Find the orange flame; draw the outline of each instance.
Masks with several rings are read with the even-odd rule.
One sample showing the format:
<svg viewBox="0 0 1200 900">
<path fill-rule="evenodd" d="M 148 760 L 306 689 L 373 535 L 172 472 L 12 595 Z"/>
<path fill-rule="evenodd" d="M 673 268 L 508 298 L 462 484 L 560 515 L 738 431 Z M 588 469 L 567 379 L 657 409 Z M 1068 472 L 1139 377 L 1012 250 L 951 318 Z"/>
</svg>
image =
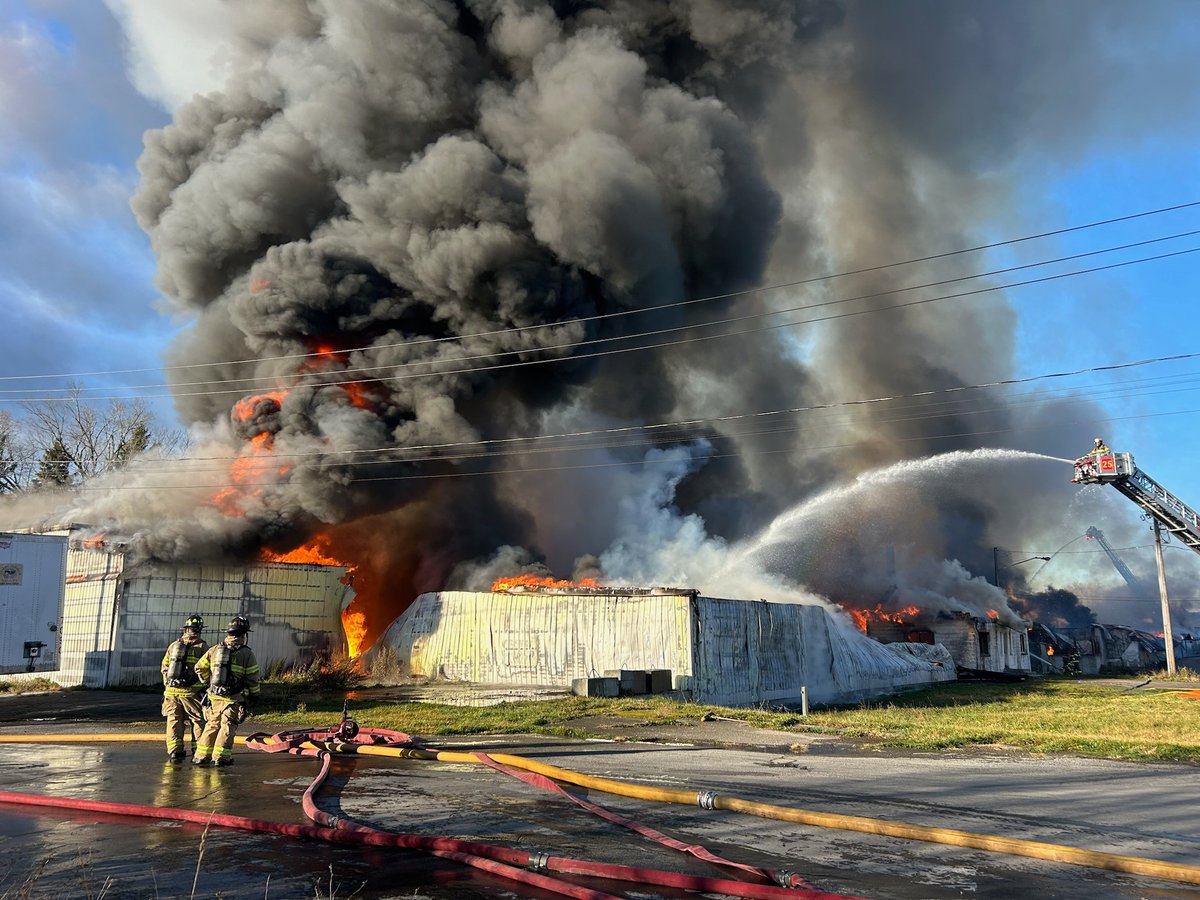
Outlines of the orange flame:
<svg viewBox="0 0 1200 900">
<path fill-rule="evenodd" d="M 240 399 L 233 405 L 232 414 L 235 419 L 241 422 L 247 421 L 251 418 L 259 404 L 266 400 L 274 401 L 278 405 L 282 404 L 287 392 L 283 390 L 277 390 L 254 395 Z"/>
<path fill-rule="evenodd" d="M 340 566 L 348 571 L 342 583 L 350 584 L 357 567 L 353 564 L 336 558 L 331 552 L 329 539 L 322 535 L 318 535 L 308 543 L 285 553 L 279 553 L 264 547 L 260 552 L 260 560 L 271 562 Z M 352 601 L 349 607 L 342 611 L 341 616 L 343 628 L 347 641 L 347 651 L 351 658 L 357 657 L 362 651 L 367 632 L 366 614 L 353 608 L 357 605 Z"/>
<path fill-rule="evenodd" d="M 1000 615 L 998 611 L 994 609 L 988 609 L 986 612 L 988 618 L 994 621 L 999 621 Z"/>
<path fill-rule="evenodd" d="M 1046 651 L 1047 656 L 1055 656 L 1055 650 L 1053 646 L 1047 646 Z"/>
<path fill-rule="evenodd" d="M 557 588 L 581 587 L 586 588 L 599 588 L 603 586 L 596 579 L 588 578 L 575 582 L 525 574 L 497 579 L 491 586 L 491 592 L 507 591 L 516 588 L 522 589 L 542 587 Z"/>
<path fill-rule="evenodd" d="M 351 658 L 357 657 L 361 652 L 367 633 L 366 617 L 364 613 L 355 611 L 348 607 L 341 614 L 343 628 L 347 641 L 348 653 Z"/>
<path fill-rule="evenodd" d="M 302 564 L 310 564 L 340 566 L 345 566 L 349 571 L 353 572 L 353 566 L 335 558 L 328 552 L 328 542 L 319 535 L 310 542 L 285 553 L 279 553 L 264 547 L 260 552 L 260 558 L 265 561 Z"/>
<path fill-rule="evenodd" d="M 848 612 L 854 621 L 859 630 L 865 633 L 869 622 L 874 621 L 889 621 L 898 624 L 911 624 L 912 619 L 920 615 L 921 609 L 915 606 L 910 606 L 897 610 L 885 610 L 880 603 L 875 605 L 874 609 L 866 609 L 846 608 Z"/>
<path fill-rule="evenodd" d="M 306 371 L 336 371 L 346 368 L 349 358 L 348 352 L 337 348 L 331 344 L 320 342 L 310 344 L 311 351 L 317 358 L 304 361 L 301 368 Z M 355 381 L 337 385 L 345 393 L 351 404 L 359 408 L 370 409 L 374 405 L 366 382 Z"/>
<path fill-rule="evenodd" d="M 270 432 L 262 431 L 249 438 L 239 455 L 230 462 L 229 476 L 233 484 L 216 492 L 212 501 L 223 514 L 230 517 L 242 517 L 245 513 L 243 497 L 259 497 L 262 493 L 261 487 L 252 487 L 257 478 L 265 471 L 264 458 L 270 455 L 273 439 Z M 277 408 L 286 396 L 286 391 L 278 390 L 246 397 L 236 402 L 231 411 L 232 418 L 238 422 L 248 422 L 264 401 L 273 403 Z M 289 470 L 289 466 L 278 466 L 278 473 L 283 476 Z"/>
</svg>

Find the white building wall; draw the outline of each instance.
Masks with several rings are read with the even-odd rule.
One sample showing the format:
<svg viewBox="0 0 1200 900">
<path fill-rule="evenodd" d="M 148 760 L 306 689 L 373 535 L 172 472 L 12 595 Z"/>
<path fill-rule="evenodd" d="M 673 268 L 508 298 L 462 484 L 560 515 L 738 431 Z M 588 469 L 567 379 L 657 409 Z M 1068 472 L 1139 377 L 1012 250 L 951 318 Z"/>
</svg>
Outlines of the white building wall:
<svg viewBox="0 0 1200 900">
<path fill-rule="evenodd" d="M 104 687 L 122 685 L 160 685 L 160 662 L 169 643 L 179 636 L 183 620 L 197 612 L 206 620 L 205 638 L 211 643 L 222 638 L 229 618 L 240 613 L 252 620 L 249 642 L 265 674 L 273 665 L 306 665 L 319 654 L 346 652 L 340 612 L 355 596 L 342 567 L 301 564 L 265 563 L 247 566 L 184 564 L 150 561 L 133 564 L 120 546 L 90 546 L 73 539 L 66 553 L 66 573 L 57 670 L 42 673 L 63 686 Z M 69 538 L 70 531 L 63 529 L 52 533 Z"/>
<path fill-rule="evenodd" d="M 238 614 L 249 617 L 252 631 L 247 640 L 265 674 L 272 666 L 305 664 L 320 654 L 345 652 L 346 647 L 339 614 L 350 590 L 343 582 L 344 568 L 302 564 L 267 563 L 251 566 L 200 565 L 145 562 L 129 569 L 122 585 L 114 661 L 109 673 L 109 684 L 144 685 L 161 683 L 160 666 L 164 650 L 179 634 L 183 620 L 194 613 L 205 617 L 205 637 L 211 644 L 222 638 L 229 619 Z"/>
<path fill-rule="evenodd" d="M 927 657 L 895 652 L 837 621 L 819 606 L 705 598 L 688 594 L 644 595 L 443 592 L 422 594 L 389 628 L 376 646 L 391 648 L 413 675 L 481 684 L 570 687 L 572 679 L 597 676 L 612 670 L 671 670 L 675 687 L 695 701 L 725 705 L 799 702 L 803 686 L 814 703 L 844 702 L 956 677 L 952 661 L 942 648 L 930 648 Z"/>
<path fill-rule="evenodd" d="M 104 687 L 109 684 L 113 652 L 117 639 L 117 598 L 124 574 L 125 556 L 121 553 L 109 553 L 73 547 L 67 553 L 67 573 L 63 615 L 60 664 L 52 679 L 65 686 Z"/>
<path fill-rule="evenodd" d="M 611 669 L 669 669 L 676 674 L 691 675 L 691 647 L 687 596 L 671 595 L 629 596 L 585 596 L 545 593 L 513 593 L 440 592 L 423 594 L 390 626 L 378 645 L 395 648 L 413 675 L 485 684 L 570 685 L 573 678 L 598 676 Z"/>
<path fill-rule="evenodd" d="M 717 599 L 700 597 L 696 601 L 698 636 L 693 701 L 738 707 L 763 702 L 798 704 L 803 686 L 810 702 L 820 704 L 850 702 L 908 687 L 955 679 L 953 662 L 943 648 L 929 648 L 927 657 L 896 651 L 862 634 L 853 626 L 835 619 L 826 609 L 818 605 Z"/>
<path fill-rule="evenodd" d="M 59 629 L 63 603 L 67 545 L 65 538 L 57 536 L 0 533 L 0 675 L 28 671 L 38 672 L 57 668 L 60 642 Z M 33 656 L 26 644 L 41 644 Z"/>
</svg>

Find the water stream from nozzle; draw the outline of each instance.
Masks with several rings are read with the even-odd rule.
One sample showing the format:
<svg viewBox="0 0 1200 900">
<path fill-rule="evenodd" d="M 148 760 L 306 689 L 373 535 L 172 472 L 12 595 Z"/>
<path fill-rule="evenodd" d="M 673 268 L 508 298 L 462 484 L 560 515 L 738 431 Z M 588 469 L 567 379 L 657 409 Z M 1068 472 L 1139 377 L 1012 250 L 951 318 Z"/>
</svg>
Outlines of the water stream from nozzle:
<svg viewBox="0 0 1200 900">
<path fill-rule="evenodd" d="M 805 528 L 823 517 L 832 517 L 847 504 L 868 499 L 870 493 L 886 486 L 908 483 L 918 486 L 923 482 L 930 487 L 952 475 L 969 475 L 976 469 L 991 475 L 998 464 L 1041 460 L 1072 464 L 1074 460 L 1019 450 L 982 448 L 970 451 L 958 451 L 903 461 L 862 473 L 852 482 L 831 488 L 782 513 L 760 533 L 734 548 L 730 558 L 730 567 L 735 567 L 759 556 L 774 546 L 785 543 L 791 545 L 801 539 Z"/>
</svg>

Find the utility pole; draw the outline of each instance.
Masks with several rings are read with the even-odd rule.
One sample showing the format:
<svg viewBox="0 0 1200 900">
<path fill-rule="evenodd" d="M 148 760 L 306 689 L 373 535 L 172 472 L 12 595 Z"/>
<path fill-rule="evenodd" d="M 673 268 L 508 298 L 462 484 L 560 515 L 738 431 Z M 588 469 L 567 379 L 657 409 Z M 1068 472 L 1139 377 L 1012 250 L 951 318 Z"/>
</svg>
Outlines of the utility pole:
<svg viewBox="0 0 1200 900">
<path fill-rule="evenodd" d="M 994 586 L 999 587 L 998 570 L 998 556 L 999 548 L 994 546 L 993 551 L 994 577 Z"/>
<path fill-rule="evenodd" d="M 1176 666 L 1173 643 L 1173 637 L 1163 556 L 1160 524 L 1156 518 L 1153 523 L 1155 540 L 1155 554 L 1157 569 L 1159 591 L 1162 610 L 1164 641 L 1166 653 L 1167 673 L 1173 675 L 1176 671 Z"/>
</svg>

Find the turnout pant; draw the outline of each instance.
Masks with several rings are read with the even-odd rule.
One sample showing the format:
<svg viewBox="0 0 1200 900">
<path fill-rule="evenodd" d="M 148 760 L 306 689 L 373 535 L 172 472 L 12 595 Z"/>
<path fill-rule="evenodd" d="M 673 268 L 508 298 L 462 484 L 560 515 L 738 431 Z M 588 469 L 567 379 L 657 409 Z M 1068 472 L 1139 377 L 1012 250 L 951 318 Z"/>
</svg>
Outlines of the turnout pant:
<svg viewBox="0 0 1200 900">
<path fill-rule="evenodd" d="M 195 755 L 199 757 L 208 757 L 218 760 L 231 755 L 237 726 L 245 718 L 244 709 L 240 702 L 225 698 L 210 697 L 211 704 L 203 731 L 197 745 Z"/>
<path fill-rule="evenodd" d="M 181 695 L 165 695 L 162 706 L 162 713 L 166 718 L 166 748 L 168 755 L 184 750 L 186 741 L 189 736 L 194 744 L 198 742 L 205 723 L 202 703 L 203 693 L 190 693 Z"/>
</svg>

